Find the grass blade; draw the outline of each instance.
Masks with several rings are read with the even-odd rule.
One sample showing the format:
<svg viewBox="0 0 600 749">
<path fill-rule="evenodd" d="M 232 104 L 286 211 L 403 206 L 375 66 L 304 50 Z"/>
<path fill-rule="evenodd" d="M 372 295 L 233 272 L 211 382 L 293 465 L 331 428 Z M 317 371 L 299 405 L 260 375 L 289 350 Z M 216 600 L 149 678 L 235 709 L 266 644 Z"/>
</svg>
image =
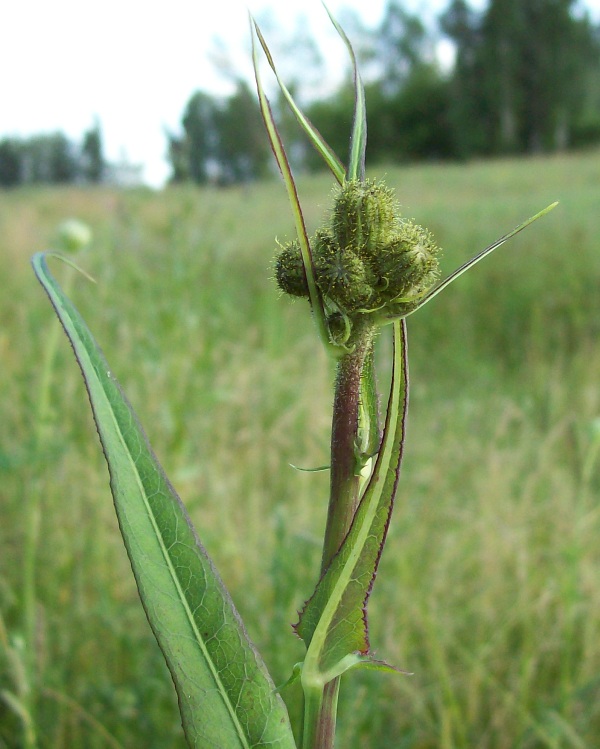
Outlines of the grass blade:
<svg viewBox="0 0 600 749">
<path fill-rule="evenodd" d="M 337 156 L 321 135 L 317 129 L 305 115 L 301 111 L 296 104 L 291 94 L 279 76 L 269 49 L 263 36 L 256 22 L 252 20 L 257 35 L 270 67 L 275 75 L 279 86 L 283 94 L 298 122 L 308 137 L 315 150 L 319 153 L 329 168 L 340 185 L 342 185 L 345 179 L 345 168 Z"/>
<path fill-rule="evenodd" d="M 347 176 L 348 180 L 365 180 L 365 163 L 367 128 L 365 95 L 363 83 L 359 72 L 357 60 L 352 46 L 346 34 L 326 6 L 324 6 L 332 23 L 348 49 L 352 61 L 355 93 L 355 104 L 353 124 L 350 142 L 350 149 Z"/>
<path fill-rule="evenodd" d="M 373 473 L 346 538 L 301 614 L 296 630 L 308 648 L 302 672 L 303 684 L 318 688 L 348 668 L 357 666 L 357 653 L 368 655 L 369 647 L 366 613 L 366 606 L 376 572 L 388 527 L 398 480 L 404 441 L 404 428 L 408 399 L 408 386 L 405 320 L 394 322 L 394 361 L 392 381 L 382 442 Z"/>
<path fill-rule="evenodd" d="M 110 472 L 111 487 L 120 527 L 146 614 L 170 669 L 178 695 L 184 729 L 189 745 L 195 749 L 246 749 L 262 747 L 290 749 L 295 746 L 286 711 L 259 655 L 251 643 L 231 600 L 211 561 L 196 535 L 183 505 L 163 472 L 133 411 L 84 321 L 50 273 L 43 254 L 37 254 L 32 261 L 37 276 L 48 295 L 70 341 L 84 378 L 97 428 Z"/>
</svg>

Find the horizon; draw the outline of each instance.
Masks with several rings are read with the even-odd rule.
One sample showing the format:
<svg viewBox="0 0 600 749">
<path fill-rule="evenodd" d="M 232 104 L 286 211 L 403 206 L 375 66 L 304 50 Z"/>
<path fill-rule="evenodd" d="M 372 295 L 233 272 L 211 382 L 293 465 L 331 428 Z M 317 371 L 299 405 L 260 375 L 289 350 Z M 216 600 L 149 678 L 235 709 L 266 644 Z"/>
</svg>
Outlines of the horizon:
<svg viewBox="0 0 600 749">
<path fill-rule="evenodd" d="M 59 131 L 76 143 L 98 120 L 101 129 L 105 159 L 112 164 L 123 162 L 144 167 L 143 182 L 158 188 L 169 178 L 166 131 L 179 132 L 184 109 L 191 95 L 199 89 L 213 95 L 228 95 L 233 90 L 232 74 L 251 81 L 252 76 L 247 11 L 241 0 L 225 0 L 212 9 L 190 14 L 188 5 L 180 0 L 172 0 L 165 15 L 165 7 L 150 7 L 137 0 L 124 5 L 108 0 L 90 23 L 91 8 L 71 0 L 58 0 L 50 6 L 34 2 L 36 25 L 30 25 L 31 5 L 10 4 L 6 28 L 13 29 L 0 50 L 0 62 L 4 70 L 17 70 L 16 75 L 3 77 L 1 92 L 4 104 L 0 127 L 0 137 L 25 137 Z M 278 29 L 286 42 L 298 29 L 314 38 L 328 74 L 327 86 L 336 86 L 347 66 L 346 52 L 318 1 L 306 5 L 300 0 L 290 0 L 283 8 L 271 0 L 254 0 L 248 3 L 270 42 L 276 43 Z M 355 13 L 364 25 L 373 29 L 380 23 L 386 1 L 376 0 L 366 8 L 360 0 L 331 0 L 328 4 L 334 14 L 343 18 L 345 8 Z M 428 26 L 447 5 L 449 0 L 413 0 L 405 5 L 410 12 L 419 13 Z M 597 18 L 600 14 L 600 0 L 589 0 L 584 6 Z M 452 54 L 449 41 L 440 52 L 443 59 Z M 277 54 L 282 68 L 290 63 Z M 483 0 L 471 4 L 484 7 Z"/>
</svg>

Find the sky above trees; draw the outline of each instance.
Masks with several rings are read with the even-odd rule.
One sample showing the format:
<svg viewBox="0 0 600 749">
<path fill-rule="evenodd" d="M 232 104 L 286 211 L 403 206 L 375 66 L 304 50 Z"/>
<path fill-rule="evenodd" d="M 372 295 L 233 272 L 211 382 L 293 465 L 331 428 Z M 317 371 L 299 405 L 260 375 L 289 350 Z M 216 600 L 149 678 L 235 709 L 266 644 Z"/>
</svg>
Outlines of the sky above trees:
<svg viewBox="0 0 600 749">
<path fill-rule="evenodd" d="M 153 4 L 136 0 L 108 0 L 100 5 L 80 0 L 53 0 L 52 4 L 34 0 L 8 4 L 2 12 L 2 42 L 0 46 L 0 102 L 0 137 L 58 131 L 79 139 L 98 117 L 102 128 L 106 156 L 112 161 L 124 156 L 131 161 L 144 163 L 146 180 L 158 186 L 168 175 L 166 130 L 176 129 L 191 93 L 198 89 L 227 94 L 232 88 L 230 73 L 250 75 L 247 5 L 266 27 L 269 39 L 290 38 L 298 28 L 297 15 L 303 14 L 302 28 L 315 36 L 327 70 L 334 79 L 340 76 L 345 64 L 344 51 L 318 0 L 251 0 L 247 3 L 237 0 L 191 4 L 185 0 Z M 381 19 L 386 0 L 328 0 L 329 8 L 343 20 L 342 7 L 353 9 L 363 23 L 373 28 Z M 404 7 L 432 19 L 447 6 L 447 0 L 406 0 Z M 583 4 L 600 20 L 600 0 L 588 0 Z M 293 64 L 292 49 L 286 64 Z M 471 5 L 480 7 L 486 3 L 481 0 Z"/>
</svg>

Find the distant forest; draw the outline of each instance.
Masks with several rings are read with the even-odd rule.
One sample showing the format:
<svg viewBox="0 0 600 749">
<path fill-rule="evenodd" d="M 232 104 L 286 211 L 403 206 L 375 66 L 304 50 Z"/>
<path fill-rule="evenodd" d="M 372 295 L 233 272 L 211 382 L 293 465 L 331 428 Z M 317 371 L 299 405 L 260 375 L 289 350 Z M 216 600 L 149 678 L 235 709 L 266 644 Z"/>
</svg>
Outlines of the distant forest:
<svg viewBox="0 0 600 749">
<path fill-rule="evenodd" d="M 354 45 L 365 83 L 368 118 L 367 156 L 370 163 L 452 159 L 556 151 L 600 142 L 600 28 L 592 23 L 582 4 L 572 0 L 490 0 L 484 10 L 477 12 L 464 0 L 452 0 L 437 20 L 437 28 L 427 28 L 418 17 L 407 12 L 399 0 L 389 0 L 379 28 L 365 29 L 353 15 L 340 19 Z M 186 181 L 232 183 L 260 177 L 271 170 L 271 159 L 254 95 L 247 82 L 239 78 L 234 95 L 221 99 L 199 90 L 187 102 L 179 134 L 169 134 L 169 153 L 173 182 Z M 275 57 L 284 64 L 292 49 L 296 66 L 284 79 L 309 117 L 336 152 L 345 158 L 354 100 L 350 71 L 341 86 L 327 97 L 314 98 L 304 83 L 327 78 L 309 37 L 303 35 L 276 45 L 282 52 Z M 318 169 L 322 162 L 304 141 L 282 97 L 271 100 L 287 148 L 297 168 Z M 454 49 L 454 62 L 445 68 L 436 55 L 437 46 L 442 39 L 450 41 Z"/>
<path fill-rule="evenodd" d="M 95 123 L 84 135 L 81 144 L 73 142 L 60 132 L 36 135 L 28 138 L 8 137 L 0 140 L 0 187 L 12 187 L 25 184 L 39 184 L 98 183 L 103 180 L 106 166 L 103 153 L 102 138 L 99 124 Z"/>
<path fill-rule="evenodd" d="M 433 29 L 405 10 L 400 0 L 388 0 L 379 28 L 366 28 L 348 11 L 340 19 L 355 47 L 365 83 L 368 117 L 368 158 L 370 163 L 452 159 L 557 151 L 600 142 L 600 26 L 593 24 L 582 3 L 572 0 L 489 0 L 484 10 L 476 11 L 464 0 L 451 0 Z M 247 80 L 234 77 L 234 93 L 222 98 L 203 91 L 193 92 L 184 109 L 180 131 L 167 133 L 166 147 L 171 167 L 171 181 L 219 184 L 245 182 L 270 174 L 273 165 L 254 93 Z M 62 133 L 0 140 L 0 187 L 31 183 L 102 182 L 106 171 L 100 128 L 97 123 L 84 135 L 81 143 L 72 143 Z M 327 72 L 310 36 L 300 34 L 279 42 L 273 52 L 286 66 L 285 83 L 334 150 L 343 158 L 347 147 L 354 99 L 350 71 L 337 89 L 324 96 L 315 96 L 316 82 L 327 80 Z M 321 163 L 302 136 L 282 97 L 276 95 L 271 103 L 295 169 L 317 170 Z M 436 53 L 442 40 L 450 42 L 455 53 L 451 64 L 442 64 Z M 289 72 L 286 61 L 292 49 L 295 65 Z"/>
</svg>

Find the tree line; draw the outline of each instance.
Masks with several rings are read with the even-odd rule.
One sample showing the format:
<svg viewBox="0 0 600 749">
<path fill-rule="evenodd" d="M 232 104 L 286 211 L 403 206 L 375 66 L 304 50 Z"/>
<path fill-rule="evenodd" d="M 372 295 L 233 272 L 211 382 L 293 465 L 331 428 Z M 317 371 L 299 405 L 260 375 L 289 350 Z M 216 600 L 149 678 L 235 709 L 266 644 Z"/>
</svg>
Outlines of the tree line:
<svg viewBox="0 0 600 749">
<path fill-rule="evenodd" d="M 81 143 L 74 142 L 61 132 L 35 135 L 27 138 L 7 137 L 0 140 L 0 187 L 11 187 L 32 184 L 98 183 L 102 181 L 106 165 L 103 152 L 100 124 L 96 123 L 84 133 Z"/>
<path fill-rule="evenodd" d="M 427 159 L 464 159 L 469 157 L 554 151 L 600 142 L 600 28 L 594 25 L 577 0 L 490 0 L 484 9 L 476 12 L 466 0 L 452 0 L 438 19 L 438 30 L 428 29 L 418 17 L 407 12 L 398 0 L 388 0 L 380 27 L 370 30 L 360 26 L 354 17 L 346 24 L 365 73 L 368 116 L 368 157 L 371 163 Z M 269 172 L 271 161 L 254 95 L 245 81 L 238 80 L 234 94 L 222 99 L 197 90 L 191 97 L 184 111 L 180 134 L 168 133 L 168 152 L 174 181 L 232 183 L 258 178 Z M 350 76 L 329 96 L 301 101 L 304 110 L 336 152 L 345 157 L 354 100 Z M 271 102 L 279 116 L 280 130 L 298 168 L 319 169 L 319 160 L 301 138 L 281 98 Z M 451 41 L 455 59 L 449 67 L 441 65 L 434 51 L 441 38 Z M 292 87 L 301 88 L 300 76 Z"/>
<path fill-rule="evenodd" d="M 405 10 L 401 0 L 388 0 L 379 28 L 368 29 L 350 14 L 341 21 L 354 42 L 364 76 L 368 113 L 368 158 L 371 164 L 430 159 L 465 159 L 473 157 L 553 151 L 600 142 L 600 27 L 594 25 L 578 0 L 489 0 L 484 10 L 475 11 L 467 0 L 450 0 L 433 29 Z M 272 161 L 253 88 L 242 78 L 235 80 L 234 93 L 224 98 L 201 91 L 193 92 L 185 107 L 179 132 L 166 132 L 172 182 L 231 184 L 260 178 L 272 172 Z M 77 143 L 59 132 L 22 138 L 8 137 L 0 140 L 0 188 L 39 183 L 100 183 L 107 172 L 100 128 L 97 121 Z M 350 71 L 334 92 L 316 98 L 314 83 L 327 77 L 306 33 L 281 44 L 283 63 L 293 48 L 295 66 L 285 78 L 301 106 L 342 159 L 348 142 L 354 98 Z M 280 93 L 272 102 L 293 167 L 310 171 L 321 167 L 321 162 L 304 139 Z M 441 64 L 435 51 L 443 38 L 451 44 L 455 55 L 451 64 Z"/>
</svg>

